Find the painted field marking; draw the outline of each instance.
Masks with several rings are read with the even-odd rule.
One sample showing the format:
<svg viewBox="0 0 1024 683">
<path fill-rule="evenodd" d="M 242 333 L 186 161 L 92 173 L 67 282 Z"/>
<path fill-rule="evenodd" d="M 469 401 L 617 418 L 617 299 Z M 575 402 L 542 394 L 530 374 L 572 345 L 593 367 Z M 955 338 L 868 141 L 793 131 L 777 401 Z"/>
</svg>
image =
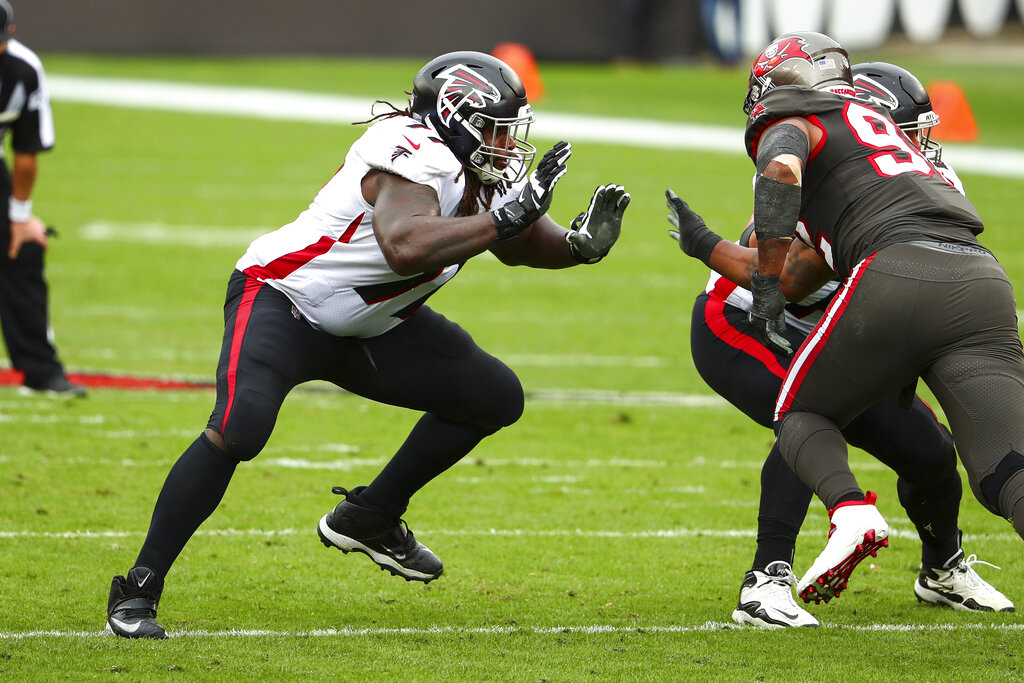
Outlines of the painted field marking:
<svg viewBox="0 0 1024 683">
<path fill-rule="evenodd" d="M 237 629 L 215 631 L 182 629 L 168 633 L 169 638 L 239 638 L 284 637 L 309 638 L 397 636 L 464 635 L 553 635 L 576 634 L 594 635 L 613 634 L 678 634 L 745 629 L 754 634 L 762 631 L 733 623 L 709 621 L 699 625 L 654 625 L 632 626 L 594 625 L 568 625 L 528 627 L 518 626 L 463 627 L 451 626 L 386 628 L 357 628 L 293 630 Z M 1024 630 L 1024 624 L 988 624 L 968 623 L 946 624 L 875 624 L 864 625 L 823 624 L 822 629 L 837 628 L 846 631 L 875 632 L 976 632 L 980 631 L 1013 632 Z M 19 640 L 37 638 L 73 638 L 116 637 L 105 631 L 73 631 L 41 630 L 26 632 L 0 632 L 0 640 Z"/>
<path fill-rule="evenodd" d="M 629 531 L 570 529 L 489 529 L 417 529 L 417 534 L 424 536 L 526 538 L 537 537 L 619 539 L 752 538 L 756 537 L 756 529 L 696 529 L 684 528 Z M 86 530 L 62 531 L 8 531 L 0 531 L 0 540 L 38 539 L 89 540 L 136 538 L 146 536 L 146 530 L 90 531 Z M 310 535 L 309 529 L 200 529 L 193 536 L 220 537 L 252 537 L 265 538 L 299 536 Z M 1014 542 L 1020 538 L 1014 533 L 965 534 L 964 543 L 977 540 Z M 912 540 L 919 538 L 916 531 L 911 528 L 908 520 L 902 520 L 907 529 L 890 528 L 890 536 Z M 826 528 L 802 530 L 801 536 L 822 537 L 826 536 Z"/>
<path fill-rule="evenodd" d="M 346 124 L 366 119 L 370 113 L 373 98 L 215 84 L 202 84 L 120 78 L 107 78 L 49 74 L 48 82 L 52 100 L 99 105 L 205 114 L 222 114 L 264 119 Z M 635 118 L 617 118 L 541 112 L 532 130 L 537 137 L 658 149 L 686 149 L 744 155 L 743 128 L 659 121 Z M 947 144 L 943 148 L 943 158 L 960 172 L 1024 179 L 1024 150 Z"/>
</svg>

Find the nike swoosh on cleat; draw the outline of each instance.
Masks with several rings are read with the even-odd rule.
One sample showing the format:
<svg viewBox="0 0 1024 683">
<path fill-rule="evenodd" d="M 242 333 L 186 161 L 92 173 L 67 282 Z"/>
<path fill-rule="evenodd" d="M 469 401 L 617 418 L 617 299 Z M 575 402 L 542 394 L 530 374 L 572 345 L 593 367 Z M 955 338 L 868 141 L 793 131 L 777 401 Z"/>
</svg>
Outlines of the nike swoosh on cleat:
<svg viewBox="0 0 1024 683">
<path fill-rule="evenodd" d="M 794 619 L 794 620 L 798 618 L 798 614 L 793 614 L 787 613 L 781 610 L 778 610 L 780 614 L 790 619 Z"/>
<path fill-rule="evenodd" d="M 120 629 L 125 631 L 129 633 L 133 633 L 137 631 L 141 626 L 141 622 L 137 622 L 133 624 L 128 624 L 110 616 L 110 621 Z"/>
</svg>

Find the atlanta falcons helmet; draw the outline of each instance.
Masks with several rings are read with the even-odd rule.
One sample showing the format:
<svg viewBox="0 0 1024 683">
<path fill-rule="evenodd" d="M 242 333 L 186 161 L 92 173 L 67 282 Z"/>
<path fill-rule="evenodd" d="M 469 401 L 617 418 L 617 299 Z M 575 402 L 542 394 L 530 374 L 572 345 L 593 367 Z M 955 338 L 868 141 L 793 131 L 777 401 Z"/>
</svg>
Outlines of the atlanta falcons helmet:
<svg viewBox="0 0 1024 683">
<path fill-rule="evenodd" d="M 858 98 L 867 100 L 888 110 L 897 126 L 919 142 L 922 153 L 931 161 L 941 161 L 941 145 L 931 140 L 931 128 L 939 123 L 939 116 L 933 111 L 929 94 L 918 78 L 904 68 L 885 62 L 868 62 L 854 65 L 852 69 L 854 83 Z"/>
<path fill-rule="evenodd" d="M 850 97 L 854 96 L 848 52 L 835 40 L 821 33 L 803 31 L 784 34 L 776 39 L 753 61 L 743 111 L 749 115 L 757 101 L 766 93 L 777 86 L 790 85 L 803 86 L 835 93 Z"/>
<path fill-rule="evenodd" d="M 444 54 L 432 60 L 422 67 L 415 77 L 410 105 L 412 114 L 432 127 L 462 163 L 478 175 L 483 184 L 493 185 L 501 181 L 513 183 L 525 177 L 537 151 L 527 140 L 530 125 L 534 119 L 522 82 L 513 69 L 497 58 L 480 52 L 463 51 Z"/>
</svg>

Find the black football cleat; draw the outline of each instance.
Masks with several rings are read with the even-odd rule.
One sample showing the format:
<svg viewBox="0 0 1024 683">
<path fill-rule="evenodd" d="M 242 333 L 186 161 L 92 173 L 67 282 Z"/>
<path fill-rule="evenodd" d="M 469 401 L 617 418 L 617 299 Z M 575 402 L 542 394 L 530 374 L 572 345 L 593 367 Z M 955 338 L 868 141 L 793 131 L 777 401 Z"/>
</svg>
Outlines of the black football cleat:
<svg viewBox="0 0 1024 683">
<path fill-rule="evenodd" d="M 118 575 L 113 578 L 108 602 L 108 613 L 106 629 L 118 636 L 126 638 L 141 638 L 162 639 L 167 637 L 165 629 L 155 621 L 159 601 L 163 586 L 163 580 L 147 567 L 134 567 L 126 577 Z"/>
<path fill-rule="evenodd" d="M 83 398 L 87 396 L 87 391 L 84 386 L 73 383 L 62 373 L 37 384 L 26 381 L 19 389 L 19 393 L 24 396 L 42 396 L 50 398 Z"/>
<path fill-rule="evenodd" d="M 402 519 L 365 507 L 358 502 L 358 493 L 366 487 L 358 487 L 350 492 L 342 487 L 333 487 L 332 492 L 346 496 L 332 511 L 321 518 L 317 530 L 323 544 L 327 547 L 336 547 L 345 553 L 356 551 L 366 554 L 383 570 L 406 579 L 428 583 L 442 574 L 443 564 L 436 555 L 425 546 L 415 540 L 413 533 Z"/>
</svg>

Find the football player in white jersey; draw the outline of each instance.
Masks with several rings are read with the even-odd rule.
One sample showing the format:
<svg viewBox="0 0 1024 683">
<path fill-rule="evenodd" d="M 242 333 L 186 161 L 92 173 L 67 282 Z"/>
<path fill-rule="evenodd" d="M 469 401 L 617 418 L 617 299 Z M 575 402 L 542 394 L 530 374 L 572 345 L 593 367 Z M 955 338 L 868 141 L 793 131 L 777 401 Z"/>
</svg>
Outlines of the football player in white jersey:
<svg viewBox="0 0 1024 683">
<path fill-rule="evenodd" d="M 546 215 L 556 182 L 564 175 L 571 148 L 565 141 L 553 146 L 530 174 L 535 149 L 527 140 L 533 116 L 521 79 L 508 65 L 484 53 L 455 51 L 430 61 L 415 76 L 409 108 L 385 113 L 352 145 L 341 168 L 294 221 L 255 240 L 238 262 L 227 289 L 223 345 L 217 373 L 217 401 L 206 429 L 173 465 L 156 503 L 148 535 L 131 571 L 112 580 L 108 606 L 108 628 L 121 637 L 165 638 L 165 629 L 154 619 L 166 574 L 184 545 L 218 504 L 238 463 L 256 457 L 271 434 L 281 404 L 294 385 L 322 379 L 368 399 L 423 412 L 420 420 L 378 476 L 366 486 L 333 489 L 345 498 L 320 520 L 316 531 L 325 546 L 364 553 L 383 569 L 409 580 L 428 582 L 442 574 L 442 562 L 414 537 L 402 517 L 413 494 L 472 450 L 481 439 L 518 420 L 524 406 L 523 386 L 510 368 L 478 347 L 466 331 L 424 305 L 429 296 L 456 275 L 465 261 L 488 250 L 504 264 L 556 269 L 600 261 L 615 243 L 630 196 L 619 184 L 601 185 L 567 231 Z"/>
<path fill-rule="evenodd" d="M 897 471 L 899 497 L 922 541 L 922 568 L 914 588 L 918 601 L 971 610 L 1012 610 L 1012 603 L 974 572 L 975 557 L 963 554 L 957 520 L 962 489 L 952 437 L 926 404 L 910 392 L 902 400 L 895 393 L 864 412 L 842 431 L 848 442 L 867 451 Z M 747 317 L 752 305 L 748 274 L 756 268 L 756 249 L 733 252 L 737 260 L 731 269 L 724 266 L 722 250 L 710 257 L 718 238 L 702 231 L 684 202 L 669 196 L 675 235 L 684 251 L 729 274 L 740 285 L 713 271 L 707 286 L 694 304 L 691 331 L 691 352 L 697 370 L 711 387 L 761 425 L 771 428 L 774 403 L 791 358 L 770 349 L 757 338 Z M 762 467 L 756 550 L 750 570 L 746 572 L 732 617 L 738 623 L 772 628 L 818 626 L 818 620 L 793 600 L 795 542 L 813 494 L 785 463 L 776 445 Z M 940 161 L 941 147 L 930 139 L 931 128 L 939 122 L 924 86 L 911 73 L 890 63 L 872 62 L 851 67 L 858 97 L 888 109 L 893 119 L 951 184 L 963 191 L 955 172 Z M 794 239 L 782 280 L 790 301 L 785 310 L 787 340 L 795 349 L 811 331 L 836 293 L 838 282 L 824 261 L 808 244 Z M 739 241 L 744 247 L 754 247 L 752 222 Z"/>
</svg>

